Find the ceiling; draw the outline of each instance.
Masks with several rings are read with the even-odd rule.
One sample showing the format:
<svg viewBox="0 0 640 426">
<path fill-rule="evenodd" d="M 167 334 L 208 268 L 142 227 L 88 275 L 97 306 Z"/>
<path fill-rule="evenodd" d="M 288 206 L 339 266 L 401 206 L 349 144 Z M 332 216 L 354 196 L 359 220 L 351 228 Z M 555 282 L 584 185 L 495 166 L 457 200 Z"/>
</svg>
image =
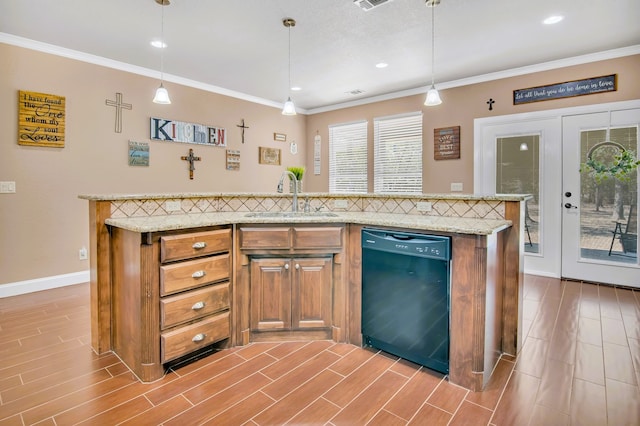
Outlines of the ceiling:
<svg viewBox="0 0 640 426">
<path fill-rule="evenodd" d="M 164 7 L 164 38 L 168 46 L 164 52 L 164 72 L 169 90 L 173 81 L 276 106 L 281 105 L 288 96 L 288 30 L 282 23 L 282 18 L 291 17 L 298 22 L 291 30 L 291 84 L 302 88 L 290 94 L 300 111 L 312 113 L 391 94 L 426 91 L 431 81 L 431 9 L 425 6 L 425 0 L 394 0 L 365 12 L 350 0 L 171 0 L 171 5 Z M 586 55 L 590 58 L 600 58 L 604 52 L 614 57 L 640 52 L 640 0 L 529 0 L 442 0 L 435 10 L 435 79 L 437 87 L 446 88 L 486 74 L 516 72 L 523 67 Z M 107 63 L 159 78 L 161 50 L 150 46 L 151 40 L 160 38 L 162 7 L 153 0 L 56 0 L 0 0 L 0 41 L 29 45 L 31 40 L 57 46 L 42 49 L 99 63 L 105 57 Z M 553 14 L 564 15 L 565 19 L 556 25 L 543 25 L 542 20 Z M 379 62 L 389 63 L 388 67 L 381 69 L 374 67 Z M 554 62 L 547 67 L 560 66 L 563 62 Z"/>
</svg>

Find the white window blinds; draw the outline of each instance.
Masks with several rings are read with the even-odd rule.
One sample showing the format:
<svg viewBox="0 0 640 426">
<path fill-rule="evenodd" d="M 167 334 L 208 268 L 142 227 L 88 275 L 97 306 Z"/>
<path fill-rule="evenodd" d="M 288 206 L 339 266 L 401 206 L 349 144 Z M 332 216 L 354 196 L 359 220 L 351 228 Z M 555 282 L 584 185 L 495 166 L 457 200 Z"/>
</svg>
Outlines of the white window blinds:
<svg viewBox="0 0 640 426">
<path fill-rule="evenodd" d="M 422 193 L 422 112 L 418 112 L 405 115 L 374 119 L 374 193 Z"/>
<path fill-rule="evenodd" d="M 367 184 L 367 121 L 329 126 L 329 192 L 334 193 L 366 193 L 368 189 Z"/>
</svg>

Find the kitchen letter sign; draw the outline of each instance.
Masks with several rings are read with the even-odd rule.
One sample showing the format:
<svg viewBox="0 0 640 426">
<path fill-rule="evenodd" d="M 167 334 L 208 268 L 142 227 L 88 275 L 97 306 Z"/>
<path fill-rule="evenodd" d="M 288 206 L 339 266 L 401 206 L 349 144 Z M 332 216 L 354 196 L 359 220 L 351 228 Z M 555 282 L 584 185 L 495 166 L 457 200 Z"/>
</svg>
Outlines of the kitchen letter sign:
<svg viewBox="0 0 640 426">
<path fill-rule="evenodd" d="M 18 144 L 22 145 L 26 145 L 50 147 L 64 147 L 65 143 L 65 97 L 41 93 L 25 91 L 20 90 L 18 98 L 18 108 L 19 112 L 18 123 Z"/>
</svg>

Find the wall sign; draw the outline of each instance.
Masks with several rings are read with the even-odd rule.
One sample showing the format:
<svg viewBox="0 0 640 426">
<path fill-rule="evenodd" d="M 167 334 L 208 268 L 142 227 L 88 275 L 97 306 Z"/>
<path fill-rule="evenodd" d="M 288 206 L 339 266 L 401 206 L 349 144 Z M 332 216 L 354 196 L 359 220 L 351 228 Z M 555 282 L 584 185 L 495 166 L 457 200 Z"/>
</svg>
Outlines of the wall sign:
<svg viewBox="0 0 640 426">
<path fill-rule="evenodd" d="M 25 145 L 51 147 L 64 147 L 65 143 L 65 108 L 66 106 L 65 97 L 55 95 L 25 91 L 18 91 L 18 144 Z"/>
<path fill-rule="evenodd" d="M 129 143 L 129 149 L 128 162 L 129 166 L 149 166 L 149 144 L 144 142 L 138 142 L 130 140 Z"/>
<path fill-rule="evenodd" d="M 259 164 L 277 165 L 281 165 L 281 151 L 280 149 L 264 147 L 259 147 Z"/>
<path fill-rule="evenodd" d="M 228 150 L 227 148 L 226 153 L 226 170 L 234 171 L 238 171 L 240 168 L 240 151 L 238 150 Z"/>
<path fill-rule="evenodd" d="M 513 91 L 513 105 L 534 102 L 571 97 L 613 91 L 617 91 L 617 73 L 611 75 L 603 76 L 580 80 L 577 80 L 549 85 L 517 90 Z"/>
<path fill-rule="evenodd" d="M 451 127 L 434 129 L 434 160 L 456 159 L 460 159 L 460 126 L 455 126 Z"/>
<path fill-rule="evenodd" d="M 150 139 L 155 140 L 197 144 L 221 147 L 227 147 L 226 129 L 217 127 L 207 126 L 200 124 L 189 123 L 158 118 L 151 117 L 150 122 Z"/>
</svg>

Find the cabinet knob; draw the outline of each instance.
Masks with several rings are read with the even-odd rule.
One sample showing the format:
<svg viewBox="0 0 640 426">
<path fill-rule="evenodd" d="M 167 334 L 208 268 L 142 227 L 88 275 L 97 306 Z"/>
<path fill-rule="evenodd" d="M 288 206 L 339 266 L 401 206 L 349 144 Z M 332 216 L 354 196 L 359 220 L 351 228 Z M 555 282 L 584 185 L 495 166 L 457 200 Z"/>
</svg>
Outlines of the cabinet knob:
<svg viewBox="0 0 640 426">
<path fill-rule="evenodd" d="M 193 249 L 201 249 L 206 248 L 207 245 L 206 242 L 195 242 L 192 246 Z"/>
<path fill-rule="evenodd" d="M 203 341 L 206 337 L 206 334 L 202 333 L 200 333 L 196 335 L 191 340 L 195 343 Z"/>
<path fill-rule="evenodd" d="M 200 271 L 197 271 L 192 274 L 192 278 L 201 278 L 205 276 L 206 274 L 207 273 L 203 270 L 198 270 Z"/>
<path fill-rule="evenodd" d="M 192 310 L 196 310 L 196 311 L 204 308 L 205 307 L 205 303 L 204 301 L 200 301 L 196 303 L 191 307 Z"/>
<path fill-rule="evenodd" d="M 300 269 L 300 265 L 298 264 L 296 264 L 295 267 L 296 270 L 299 270 Z"/>
<path fill-rule="evenodd" d="M 286 270 L 289 270 L 290 267 L 288 263 L 287 262 L 284 266 L 285 271 Z"/>
</svg>

